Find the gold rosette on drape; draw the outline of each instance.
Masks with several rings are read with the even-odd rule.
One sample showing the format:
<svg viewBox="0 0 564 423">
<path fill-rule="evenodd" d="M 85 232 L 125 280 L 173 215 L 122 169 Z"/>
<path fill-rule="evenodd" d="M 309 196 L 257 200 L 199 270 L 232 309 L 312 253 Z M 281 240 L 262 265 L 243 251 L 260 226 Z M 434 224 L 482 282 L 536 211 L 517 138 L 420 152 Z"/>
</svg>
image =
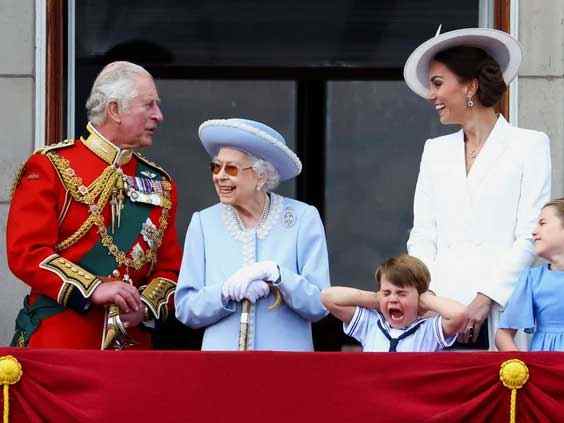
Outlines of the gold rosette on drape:
<svg viewBox="0 0 564 423">
<path fill-rule="evenodd" d="M 504 386 L 511 390 L 510 411 L 510 423 L 516 423 L 516 412 L 517 390 L 523 387 L 529 379 L 529 372 L 528 368 L 524 362 L 518 359 L 510 359 L 501 364 L 499 373 L 500 379 Z"/>
<path fill-rule="evenodd" d="M 13 385 L 19 381 L 23 373 L 21 364 L 19 362 L 16 358 L 10 355 L 0 357 L 0 384 L 3 385 L 3 423 L 9 423 L 9 385 Z"/>
</svg>

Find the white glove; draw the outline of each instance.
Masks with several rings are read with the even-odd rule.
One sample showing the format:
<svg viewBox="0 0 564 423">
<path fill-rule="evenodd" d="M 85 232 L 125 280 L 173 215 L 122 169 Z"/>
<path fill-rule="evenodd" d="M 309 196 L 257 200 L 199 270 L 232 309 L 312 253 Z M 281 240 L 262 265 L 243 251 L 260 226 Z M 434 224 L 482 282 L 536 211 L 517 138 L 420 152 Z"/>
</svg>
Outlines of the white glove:
<svg viewBox="0 0 564 423">
<path fill-rule="evenodd" d="M 275 262 L 271 261 L 261 261 L 248 266 L 249 275 L 253 277 L 253 280 L 262 280 L 270 282 L 274 282 L 278 280 L 280 276 L 279 268 Z"/>
<path fill-rule="evenodd" d="M 233 300 L 234 301 L 241 301 L 244 295 L 248 285 L 255 279 L 252 272 L 250 272 L 250 266 L 244 266 L 228 278 L 224 283 L 222 289 L 222 295 L 224 300 L 227 301 Z"/>
<path fill-rule="evenodd" d="M 225 301 L 240 301 L 245 290 L 247 286 L 251 280 L 247 278 L 244 278 L 237 272 L 234 274 L 224 282 L 222 289 L 222 296 Z"/>
<path fill-rule="evenodd" d="M 270 290 L 270 288 L 268 284 L 261 280 L 253 280 L 248 286 L 245 292 L 243 297 L 249 300 L 253 304 L 259 299 L 268 295 Z"/>
<path fill-rule="evenodd" d="M 233 300 L 236 301 L 240 301 L 243 299 L 248 286 L 251 282 L 256 280 L 271 281 L 276 281 L 280 276 L 278 266 L 273 261 L 263 261 L 243 267 L 236 272 L 225 281 L 222 288 L 222 296 L 225 301 Z"/>
</svg>

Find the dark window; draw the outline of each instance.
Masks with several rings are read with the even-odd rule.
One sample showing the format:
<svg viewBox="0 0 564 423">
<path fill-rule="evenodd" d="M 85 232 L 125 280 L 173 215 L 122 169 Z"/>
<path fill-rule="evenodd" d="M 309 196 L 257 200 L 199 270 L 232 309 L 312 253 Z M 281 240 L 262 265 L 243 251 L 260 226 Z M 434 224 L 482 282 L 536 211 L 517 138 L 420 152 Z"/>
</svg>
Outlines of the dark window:
<svg viewBox="0 0 564 423">
<path fill-rule="evenodd" d="M 328 85 L 327 136 L 325 202 L 326 227 L 330 256 L 332 279 L 342 284 L 365 289 L 374 289 L 374 272 L 378 264 L 390 257 L 405 251 L 406 243 L 412 223 L 412 207 L 414 191 L 423 144 L 426 139 L 453 130 L 440 125 L 433 109 L 421 98 L 413 94 L 403 81 L 330 81 Z"/>
<path fill-rule="evenodd" d="M 334 67 L 373 68 L 400 68 L 411 50 L 423 40 L 431 37 L 439 24 L 443 24 L 443 29 L 476 26 L 478 22 L 478 2 L 474 0 L 457 1 L 455 5 L 451 0 L 422 1 L 418 0 L 288 0 L 284 1 L 244 0 L 233 1 L 227 0 L 188 1 L 184 0 L 122 0 L 117 8 L 114 1 L 82 0 L 76 4 L 78 37 L 77 52 L 79 60 L 102 60 L 109 54 L 136 54 L 147 63 L 164 63 L 177 66 L 289 67 L 320 68 Z"/>
</svg>

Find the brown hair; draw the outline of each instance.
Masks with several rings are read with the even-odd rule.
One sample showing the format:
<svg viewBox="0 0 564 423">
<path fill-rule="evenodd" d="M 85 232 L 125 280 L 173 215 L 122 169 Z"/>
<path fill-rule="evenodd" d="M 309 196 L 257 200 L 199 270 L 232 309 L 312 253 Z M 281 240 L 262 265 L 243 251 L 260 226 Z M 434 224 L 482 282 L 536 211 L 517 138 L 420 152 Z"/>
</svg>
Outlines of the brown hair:
<svg viewBox="0 0 564 423">
<path fill-rule="evenodd" d="M 557 216 L 559 219 L 563 227 L 564 225 L 564 198 L 558 198 L 550 201 L 543 206 L 543 209 L 549 207 L 553 207 L 555 211 Z"/>
<path fill-rule="evenodd" d="M 405 254 L 395 257 L 391 258 L 387 260 L 378 267 L 375 273 L 376 285 L 377 290 L 380 290 L 381 280 L 383 276 L 391 283 L 399 287 L 412 286 L 416 288 L 419 294 L 428 290 L 430 279 L 430 273 L 426 265 L 420 260 L 415 257 Z"/>
<path fill-rule="evenodd" d="M 468 82 L 474 79 L 478 80 L 478 90 L 476 94 L 477 98 L 482 105 L 486 107 L 493 107 L 498 103 L 507 88 L 499 65 L 490 55 L 480 48 L 467 46 L 457 46 L 442 51 L 436 54 L 433 60 L 440 62 L 456 74 L 460 82 Z"/>
</svg>

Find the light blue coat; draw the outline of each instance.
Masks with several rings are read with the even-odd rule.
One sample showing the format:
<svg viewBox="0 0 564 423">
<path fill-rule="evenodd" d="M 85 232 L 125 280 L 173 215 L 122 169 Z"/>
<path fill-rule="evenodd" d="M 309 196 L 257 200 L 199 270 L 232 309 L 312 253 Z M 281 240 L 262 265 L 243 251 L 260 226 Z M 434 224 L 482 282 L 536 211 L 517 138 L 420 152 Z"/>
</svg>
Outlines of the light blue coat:
<svg viewBox="0 0 564 423">
<path fill-rule="evenodd" d="M 329 286 L 328 256 L 324 228 L 317 210 L 313 206 L 271 193 L 271 205 L 268 217 L 254 230 L 242 230 L 232 207 L 218 204 L 193 214 L 186 237 L 183 259 L 175 296 L 177 318 L 186 325 L 195 328 L 206 327 L 202 346 L 202 350 L 237 350 L 240 325 L 241 303 L 230 302 L 226 304 L 222 303 L 221 293 L 223 282 L 244 265 L 270 259 L 279 265 L 281 276 L 279 287 L 284 301 L 282 305 L 272 310 L 267 309 L 274 301 L 273 293 L 257 301 L 251 311 L 249 340 L 252 350 L 280 350 L 313 351 L 311 324 L 328 314 L 320 301 L 320 291 Z"/>
</svg>

